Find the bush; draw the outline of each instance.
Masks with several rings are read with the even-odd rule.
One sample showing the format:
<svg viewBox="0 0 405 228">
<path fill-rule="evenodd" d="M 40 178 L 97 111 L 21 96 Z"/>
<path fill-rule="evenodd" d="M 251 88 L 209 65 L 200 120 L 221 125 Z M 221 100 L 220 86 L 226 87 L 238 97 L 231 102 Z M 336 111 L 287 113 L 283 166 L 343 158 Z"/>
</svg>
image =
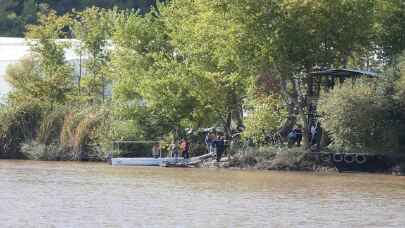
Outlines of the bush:
<svg viewBox="0 0 405 228">
<path fill-rule="evenodd" d="M 99 145 L 107 147 L 110 146 L 110 140 L 107 146 L 106 139 L 109 139 L 109 132 L 108 131 L 110 123 L 109 116 L 109 111 L 102 106 L 94 106 L 83 110 L 73 109 L 65 113 L 62 127 L 59 136 L 59 142 L 64 147 L 65 151 L 69 151 L 74 154 L 73 160 L 80 160 L 85 155 L 91 153 L 96 153 L 95 156 L 100 157 L 105 157 L 105 150 L 101 149 Z"/>
<path fill-rule="evenodd" d="M 36 138 L 37 142 L 43 144 L 47 145 L 53 143 L 58 143 L 60 134 L 63 124 L 64 116 L 66 113 L 67 108 L 64 106 L 57 106 L 51 109 L 44 110 L 42 114 L 43 117 L 41 119 L 40 124 Z"/>
<path fill-rule="evenodd" d="M 286 109 L 279 98 L 276 96 L 268 96 L 264 97 L 259 97 L 253 102 L 251 111 L 250 111 L 245 120 L 246 128 L 243 133 L 243 137 L 252 139 L 254 144 L 264 144 L 265 134 L 269 132 L 276 132 L 280 128 L 281 124 L 287 117 L 287 113 Z"/>
<path fill-rule="evenodd" d="M 33 141 L 32 141 L 28 143 L 23 143 L 21 147 L 21 151 L 28 159 L 37 160 L 74 160 L 74 154 L 68 151 L 64 150 L 63 146 L 59 144 L 48 144 L 50 145 L 43 144 Z"/>
<path fill-rule="evenodd" d="M 269 169 L 282 170 L 306 170 L 306 169 L 310 170 L 313 163 L 308 161 L 307 160 L 307 153 L 300 147 L 295 147 L 297 148 L 292 148 L 281 151 L 277 153 L 271 162 L 269 167 L 267 168 Z"/>
<path fill-rule="evenodd" d="M 311 157 L 303 147 L 298 147 L 290 148 L 284 147 L 264 146 L 262 147 L 250 147 L 244 150 L 241 150 L 235 154 L 230 162 L 230 166 L 237 167 L 245 168 L 250 167 L 255 167 L 259 169 L 286 170 L 313 170 L 313 165 L 317 163 Z"/>
<path fill-rule="evenodd" d="M 319 110 L 322 115 L 322 120 L 323 126 L 327 131 L 331 133 L 333 140 L 332 148 L 336 150 L 358 152 L 374 152 L 383 153 L 396 152 L 400 151 L 401 143 L 405 141 L 403 130 L 405 125 L 405 113 L 398 100 L 393 96 L 387 96 L 385 88 L 382 88 L 374 82 L 361 81 L 354 85 L 345 82 L 341 87 L 337 87 L 329 93 L 324 95 L 320 101 L 319 106 Z"/>
<path fill-rule="evenodd" d="M 14 104 L 2 107 L 0 113 L 0 152 L 10 158 L 22 158 L 26 157 L 31 159 L 50 160 L 80 160 L 84 155 L 91 153 L 97 157 L 105 157 L 104 150 L 95 150 L 93 145 L 104 144 L 108 135 L 108 125 L 110 124 L 108 110 L 100 106 L 83 109 L 73 107 L 66 105 L 50 105 L 42 103 L 26 103 L 18 105 Z M 107 140 L 109 145 L 112 140 Z M 67 153 L 64 155 L 59 153 Z"/>
<path fill-rule="evenodd" d="M 36 137 L 37 133 L 42 117 L 43 106 L 36 104 L 23 103 L 15 106 L 5 106 L 0 109 L 0 145 L 2 145 L 0 148 L 0 153 L 5 154 L 10 158 L 20 158 L 23 156 L 20 152 L 21 142 L 28 141 Z"/>
</svg>

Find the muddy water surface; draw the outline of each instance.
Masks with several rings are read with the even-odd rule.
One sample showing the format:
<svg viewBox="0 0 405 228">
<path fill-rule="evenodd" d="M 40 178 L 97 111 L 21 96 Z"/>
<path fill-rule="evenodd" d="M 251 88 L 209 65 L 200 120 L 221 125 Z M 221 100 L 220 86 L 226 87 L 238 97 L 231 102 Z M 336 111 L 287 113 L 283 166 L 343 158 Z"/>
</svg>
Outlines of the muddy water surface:
<svg viewBox="0 0 405 228">
<path fill-rule="evenodd" d="M 131 167 L 114 167 L 101 163 L 10 161 L 2 160 L 0 164 L 0 227 L 405 227 L 405 178 L 386 175 L 354 174 L 324 174 L 289 172 L 243 171 L 204 169 L 153 168 Z"/>
</svg>

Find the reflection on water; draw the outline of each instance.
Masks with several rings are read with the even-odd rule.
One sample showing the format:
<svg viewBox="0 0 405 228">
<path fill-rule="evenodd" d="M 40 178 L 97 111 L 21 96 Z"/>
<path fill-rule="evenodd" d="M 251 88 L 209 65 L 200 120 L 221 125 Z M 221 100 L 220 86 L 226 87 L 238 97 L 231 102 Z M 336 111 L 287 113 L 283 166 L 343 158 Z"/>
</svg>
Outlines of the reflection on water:
<svg viewBox="0 0 405 228">
<path fill-rule="evenodd" d="M 114 167 L 101 163 L 47 162 L 17 161 L 0 161 L 0 227 L 162 227 L 320 227 L 405 227 L 405 178 L 386 175 L 348 174 L 327 174 L 241 171 L 224 170 L 124 167 Z"/>
</svg>

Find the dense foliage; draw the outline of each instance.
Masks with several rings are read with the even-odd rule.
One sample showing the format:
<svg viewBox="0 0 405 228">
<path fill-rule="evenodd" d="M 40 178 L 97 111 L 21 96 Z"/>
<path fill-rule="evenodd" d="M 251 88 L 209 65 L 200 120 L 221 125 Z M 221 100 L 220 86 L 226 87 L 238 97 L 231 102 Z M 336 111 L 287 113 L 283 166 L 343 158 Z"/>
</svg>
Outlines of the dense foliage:
<svg viewBox="0 0 405 228">
<path fill-rule="evenodd" d="M 335 88 L 331 93 L 325 94 L 320 103 L 319 108 L 323 115 L 323 123 L 325 128 L 331 133 L 334 140 L 332 147 L 338 151 L 355 152 L 363 152 L 386 153 L 401 152 L 404 148 L 405 136 L 403 129 L 405 126 L 405 107 L 401 101 L 401 99 L 394 94 L 387 94 L 382 91 L 384 89 L 373 83 L 367 82 L 354 84 L 346 83 L 340 87 Z"/>
<path fill-rule="evenodd" d="M 7 79 L 14 88 L 0 114 L 0 122 L 19 123 L 21 118 L 32 126 L 31 135 L 24 135 L 26 130 L 16 131 L 15 136 L 10 129 L 17 126 L 5 124 L 0 133 L 2 141 L 13 142 L 13 151 L 18 151 L 22 147 L 38 159 L 36 147 L 45 154 L 54 149 L 58 157 L 61 151 L 68 151 L 71 159 L 79 159 L 81 151 L 94 145 L 103 146 L 105 152 L 111 140 L 145 140 L 184 136 L 184 128 L 198 129 L 210 127 L 221 127 L 228 138 L 236 128 L 246 128 L 245 137 L 263 137 L 262 132 L 275 131 L 286 118 L 290 129 L 296 119 L 308 130 L 309 94 L 308 74 L 319 68 L 358 68 L 386 70 L 379 85 L 357 82 L 355 89 L 345 86 L 325 96 L 322 110 L 329 116 L 325 121 L 326 128 L 332 130 L 336 145 L 341 147 L 382 150 L 388 147 L 394 150 L 400 148 L 393 142 L 399 140 L 393 117 L 380 113 L 387 111 L 402 114 L 402 106 L 403 88 L 402 65 L 397 57 L 405 47 L 403 16 L 405 12 L 402 1 L 368 0 L 331 1 L 327 0 L 242 0 L 238 1 L 224 0 L 172 0 L 163 4 L 158 1 L 109 1 L 10 1 L 0 6 L 1 28 L 17 28 L 10 34 L 22 34 L 21 26 L 28 22 L 34 24 L 27 26 L 26 36 L 29 40 L 32 54 L 8 69 Z M 71 46 L 81 58 L 80 72 L 76 75 L 64 56 L 64 48 Z M 373 132 L 363 131 L 368 123 L 374 123 Z M 93 5 L 110 8 L 116 3 L 119 8 L 107 9 L 86 6 Z M 304 130 L 304 144 L 308 147 L 308 131 Z M 149 12 L 121 8 L 149 8 Z M 22 112 L 19 107 L 24 101 L 27 105 Z M 394 127 L 382 132 L 383 125 Z M 68 42 L 60 38 L 72 38 L 76 41 Z M 47 148 L 51 144 L 63 145 L 62 149 L 54 146 Z M 41 3 L 59 11 L 52 11 Z M 111 97 L 106 91 L 111 88 Z"/>
<path fill-rule="evenodd" d="M 260 97 L 254 100 L 251 105 L 252 107 L 248 111 L 250 112 L 245 119 L 246 130 L 243 132 L 243 136 L 252 139 L 254 143 L 264 143 L 264 140 L 267 134 L 275 134 L 281 127 L 282 123 L 286 120 L 287 116 L 287 112 L 285 107 L 283 106 L 278 97 L 272 96 L 268 96 L 264 97 Z"/>
<path fill-rule="evenodd" d="M 103 0 L 65 0 L 61 1 L 47 0 L 2 0 L 0 6 L 0 36 L 10 36 L 14 37 L 17 36 L 19 37 L 24 35 L 26 25 L 36 23 L 38 19 L 37 13 L 41 12 L 43 13 L 51 9 L 55 10 L 60 16 L 74 9 L 80 11 L 93 6 L 104 8 L 110 8 L 117 7 L 123 9 L 136 9 L 146 13 L 151 7 L 156 6 L 157 2 L 156 0 L 112 0 L 107 1 Z"/>
</svg>

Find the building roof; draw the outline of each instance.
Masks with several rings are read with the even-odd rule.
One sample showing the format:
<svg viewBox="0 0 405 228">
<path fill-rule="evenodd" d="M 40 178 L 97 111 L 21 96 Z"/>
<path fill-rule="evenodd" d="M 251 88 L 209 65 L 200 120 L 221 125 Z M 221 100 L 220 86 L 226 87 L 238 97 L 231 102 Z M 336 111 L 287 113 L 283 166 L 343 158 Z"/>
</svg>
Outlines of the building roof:
<svg viewBox="0 0 405 228">
<path fill-rule="evenodd" d="M 377 77 L 378 75 L 374 72 L 361 70 L 345 69 L 326 69 L 328 70 L 324 70 L 313 72 L 311 72 L 311 75 L 318 76 L 328 76 L 347 77 L 356 77 L 360 76 L 373 77 Z"/>
</svg>

